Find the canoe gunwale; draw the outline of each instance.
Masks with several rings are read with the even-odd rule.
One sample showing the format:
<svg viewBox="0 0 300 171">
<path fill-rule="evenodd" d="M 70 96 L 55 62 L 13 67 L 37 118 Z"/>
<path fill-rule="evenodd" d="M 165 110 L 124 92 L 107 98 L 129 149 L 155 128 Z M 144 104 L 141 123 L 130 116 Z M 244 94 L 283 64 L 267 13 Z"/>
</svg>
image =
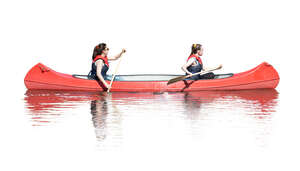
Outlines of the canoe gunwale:
<svg viewBox="0 0 300 171">
<path fill-rule="evenodd" d="M 139 76 L 144 77 L 144 76 L 147 77 L 163 76 L 176 77 L 183 76 L 185 75 L 161 74 L 133 74 L 131 75 L 116 75 L 116 77 L 137 77 L 135 76 L 141 77 Z M 169 81 L 169 79 L 157 80 L 125 80 L 119 80 L 116 78 L 115 77 L 115 81 L 124 82 L 165 82 Z M 216 80 L 228 78 L 232 77 L 235 75 L 232 73 L 229 73 L 225 74 L 217 74 L 214 76 L 228 76 L 226 77 L 217 78 L 211 79 L 204 79 L 196 80 L 194 81 L 212 80 Z M 92 79 L 88 78 L 88 75 L 72 74 L 72 77 L 76 79 L 89 80 L 94 80 L 96 79 Z M 104 79 L 107 81 L 111 81 L 111 79 Z M 192 80 L 190 79 L 184 79 L 187 80 Z M 85 77 L 87 78 L 82 78 Z"/>
</svg>

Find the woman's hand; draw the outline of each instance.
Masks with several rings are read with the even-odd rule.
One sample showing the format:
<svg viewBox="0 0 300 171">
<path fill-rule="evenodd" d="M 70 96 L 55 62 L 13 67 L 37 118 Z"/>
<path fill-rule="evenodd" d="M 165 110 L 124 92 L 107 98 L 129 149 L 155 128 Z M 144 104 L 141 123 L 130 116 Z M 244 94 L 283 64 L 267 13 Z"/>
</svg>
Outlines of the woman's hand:
<svg viewBox="0 0 300 171">
<path fill-rule="evenodd" d="M 194 73 L 188 72 L 187 73 L 188 75 L 192 75 Z"/>
<path fill-rule="evenodd" d="M 126 52 L 126 49 L 122 49 L 121 55 L 122 54 Z"/>
<path fill-rule="evenodd" d="M 105 82 L 105 86 L 107 89 L 111 89 L 111 86 Z"/>
</svg>

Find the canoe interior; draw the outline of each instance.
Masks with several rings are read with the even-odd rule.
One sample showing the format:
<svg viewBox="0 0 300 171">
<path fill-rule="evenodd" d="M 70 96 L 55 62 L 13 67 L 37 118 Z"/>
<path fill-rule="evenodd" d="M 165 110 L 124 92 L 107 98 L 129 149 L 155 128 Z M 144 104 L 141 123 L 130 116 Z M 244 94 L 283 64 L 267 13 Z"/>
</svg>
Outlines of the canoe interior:
<svg viewBox="0 0 300 171">
<path fill-rule="evenodd" d="M 171 79 L 183 75 L 177 75 L 159 74 L 145 74 L 141 75 L 116 75 L 114 81 L 167 81 Z M 228 74 L 216 74 L 214 79 L 220 79 L 232 77 L 235 74 L 230 73 Z M 81 79 L 89 79 L 87 75 L 80 75 L 74 74 L 73 77 Z M 107 80 L 109 80 L 110 81 L 112 77 L 111 75 L 108 75 Z"/>
</svg>

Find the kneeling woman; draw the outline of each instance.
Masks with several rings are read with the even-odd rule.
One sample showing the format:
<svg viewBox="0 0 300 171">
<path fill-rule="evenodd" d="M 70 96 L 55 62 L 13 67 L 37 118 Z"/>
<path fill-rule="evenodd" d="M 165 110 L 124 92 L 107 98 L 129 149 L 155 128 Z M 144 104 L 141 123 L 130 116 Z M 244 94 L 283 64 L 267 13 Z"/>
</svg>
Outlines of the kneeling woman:
<svg viewBox="0 0 300 171">
<path fill-rule="evenodd" d="M 105 82 L 105 79 L 107 79 L 107 74 L 106 74 L 109 68 L 109 61 L 119 59 L 122 55 L 122 54 L 126 52 L 126 50 L 122 48 L 122 52 L 117 55 L 113 57 L 107 57 L 109 49 L 105 43 L 101 43 L 95 47 L 94 50 L 92 58 L 93 60 L 92 64 L 92 68 L 88 76 L 89 76 L 90 79 L 93 79 L 100 80 L 107 89 L 110 89 L 110 85 Z"/>
<path fill-rule="evenodd" d="M 205 71 L 204 67 L 203 69 L 203 64 L 201 58 L 199 57 L 203 55 L 203 49 L 201 44 L 193 44 L 191 49 L 191 53 L 187 60 L 187 62 L 186 64 L 182 66 L 182 70 L 188 75 L 203 71 Z M 214 74 L 211 72 L 210 72 L 203 75 L 198 75 L 200 74 L 191 77 L 190 79 L 194 80 L 203 79 L 212 79 L 214 78 Z"/>
</svg>

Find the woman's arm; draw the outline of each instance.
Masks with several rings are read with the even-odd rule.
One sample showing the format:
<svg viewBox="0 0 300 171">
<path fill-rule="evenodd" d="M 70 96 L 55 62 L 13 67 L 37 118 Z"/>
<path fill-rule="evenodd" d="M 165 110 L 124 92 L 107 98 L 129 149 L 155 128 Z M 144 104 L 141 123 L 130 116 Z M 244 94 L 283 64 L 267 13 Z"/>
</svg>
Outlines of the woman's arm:
<svg viewBox="0 0 300 171">
<path fill-rule="evenodd" d="M 192 65 L 194 61 L 192 60 L 187 60 L 189 61 L 180 68 L 186 73 L 190 75 L 191 74 L 193 74 L 187 70 L 188 67 Z"/>
<path fill-rule="evenodd" d="M 97 72 L 97 76 L 99 79 L 104 85 L 108 90 L 110 87 L 111 86 L 107 84 L 104 79 L 101 73 L 102 68 L 104 64 L 103 60 L 98 60 L 97 62 L 96 60 Z"/>
<path fill-rule="evenodd" d="M 119 59 L 122 55 L 122 54 L 126 52 L 126 50 L 124 49 L 122 49 L 121 53 L 117 54 L 117 55 L 112 57 L 108 57 L 109 60 L 115 60 Z"/>
</svg>

